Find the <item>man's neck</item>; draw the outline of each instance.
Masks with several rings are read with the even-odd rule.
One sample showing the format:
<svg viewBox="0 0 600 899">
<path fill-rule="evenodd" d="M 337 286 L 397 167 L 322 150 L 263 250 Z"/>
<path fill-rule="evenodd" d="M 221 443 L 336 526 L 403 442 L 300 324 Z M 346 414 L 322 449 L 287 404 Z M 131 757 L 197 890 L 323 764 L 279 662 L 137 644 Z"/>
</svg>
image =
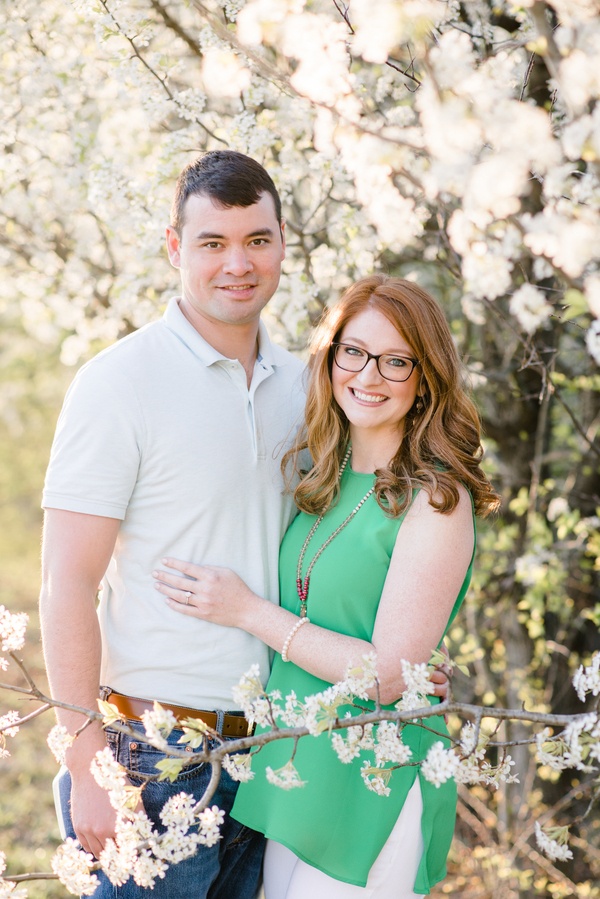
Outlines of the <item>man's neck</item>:
<svg viewBox="0 0 600 899">
<path fill-rule="evenodd" d="M 258 339 L 259 319 L 254 320 L 248 323 L 233 324 L 216 321 L 198 314 L 186 303 L 180 300 L 179 306 L 182 313 L 204 340 L 225 357 L 238 360 L 246 371 L 248 386 L 251 383 L 254 366 L 258 353 Z"/>
</svg>

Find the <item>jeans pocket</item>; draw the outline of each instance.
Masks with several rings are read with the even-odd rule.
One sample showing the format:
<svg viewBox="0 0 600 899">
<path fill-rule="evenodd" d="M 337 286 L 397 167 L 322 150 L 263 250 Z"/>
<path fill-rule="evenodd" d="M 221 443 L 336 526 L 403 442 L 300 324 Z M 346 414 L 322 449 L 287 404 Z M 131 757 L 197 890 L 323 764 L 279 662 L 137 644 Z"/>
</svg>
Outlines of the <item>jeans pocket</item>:
<svg viewBox="0 0 600 899">
<path fill-rule="evenodd" d="M 122 745 L 119 759 L 123 765 L 128 768 L 132 782 L 136 784 L 143 782 L 147 776 L 157 775 L 160 771 L 156 767 L 157 763 L 169 757 L 166 753 L 141 740 L 128 738 L 127 745 Z M 173 783 L 178 784 L 183 784 L 194 779 L 206 767 L 207 763 L 191 761 L 182 770 Z M 180 734 L 176 734 L 169 739 L 169 745 L 180 751 L 184 749 L 184 744 L 177 744 Z M 193 760 L 194 753 L 189 753 Z"/>
</svg>

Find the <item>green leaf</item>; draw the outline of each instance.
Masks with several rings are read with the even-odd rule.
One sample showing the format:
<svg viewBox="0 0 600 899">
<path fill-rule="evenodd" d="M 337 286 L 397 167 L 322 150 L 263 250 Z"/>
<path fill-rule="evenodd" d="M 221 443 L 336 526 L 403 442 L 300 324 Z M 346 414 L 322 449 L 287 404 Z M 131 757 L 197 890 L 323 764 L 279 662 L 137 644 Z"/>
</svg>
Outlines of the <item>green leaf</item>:
<svg viewBox="0 0 600 899">
<path fill-rule="evenodd" d="M 186 764 L 186 760 L 174 759 L 163 759 L 156 764 L 155 767 L 160 773 L 159 781 L 168 780 L 172 782 L 177 778 Z"/>
</svg>

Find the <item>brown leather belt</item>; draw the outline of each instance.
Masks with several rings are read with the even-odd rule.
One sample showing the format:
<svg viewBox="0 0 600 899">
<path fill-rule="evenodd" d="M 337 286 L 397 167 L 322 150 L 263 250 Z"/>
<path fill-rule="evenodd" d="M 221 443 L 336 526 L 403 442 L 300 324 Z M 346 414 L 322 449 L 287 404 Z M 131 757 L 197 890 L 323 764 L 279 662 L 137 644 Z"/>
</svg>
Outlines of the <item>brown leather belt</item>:
<svg viewBox="0 0 600 899">
<path fill-rule="evenodd" d="M 229 713 L 201 710 L 183 707 L 160 701 L 160 706 L 164 709 L 171 711 L 178 720 L 182 721 L 187 718 L 200 719 L 220 735 L 227 737 L 243 738 L 252 732 L 249 723 L 242 713 Z M 153 702 L 109 691 L 103 698 L 116 707 L 120 714 L 129 719 L 141 721 L 143 713 L 154 709 Z"/>
</svg>

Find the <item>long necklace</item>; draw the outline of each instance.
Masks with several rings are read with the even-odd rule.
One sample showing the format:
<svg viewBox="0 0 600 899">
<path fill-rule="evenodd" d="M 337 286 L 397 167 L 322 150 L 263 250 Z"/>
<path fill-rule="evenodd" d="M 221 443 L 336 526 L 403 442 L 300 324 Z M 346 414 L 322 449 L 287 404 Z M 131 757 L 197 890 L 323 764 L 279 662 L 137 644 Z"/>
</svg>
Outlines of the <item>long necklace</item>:
<svg viewBox="0 0 600 899">
<path fill-rule="evenodd" d="M 307 605 L 311 574 L 317 560 L 326 548 L 339 533 L 347 526 L 374 491 L 375 487 L 373 485 L 348 516 L 327 539 L 318 550 L 309 565 L 303 579 L 302 576 L 302 566 L 306 552 L 311 540 L 322 521 L 326 513 L 322 513 L 317 519 L 311 528 L 304 542 L 298 559 L 296 584 L 300 603 L 300 617 L 305 618 L 307 614 Z M 349 446 L 339 470 L 338 479 L 341 478 L 351 454 L 351 446 Z"/>
</svg>

